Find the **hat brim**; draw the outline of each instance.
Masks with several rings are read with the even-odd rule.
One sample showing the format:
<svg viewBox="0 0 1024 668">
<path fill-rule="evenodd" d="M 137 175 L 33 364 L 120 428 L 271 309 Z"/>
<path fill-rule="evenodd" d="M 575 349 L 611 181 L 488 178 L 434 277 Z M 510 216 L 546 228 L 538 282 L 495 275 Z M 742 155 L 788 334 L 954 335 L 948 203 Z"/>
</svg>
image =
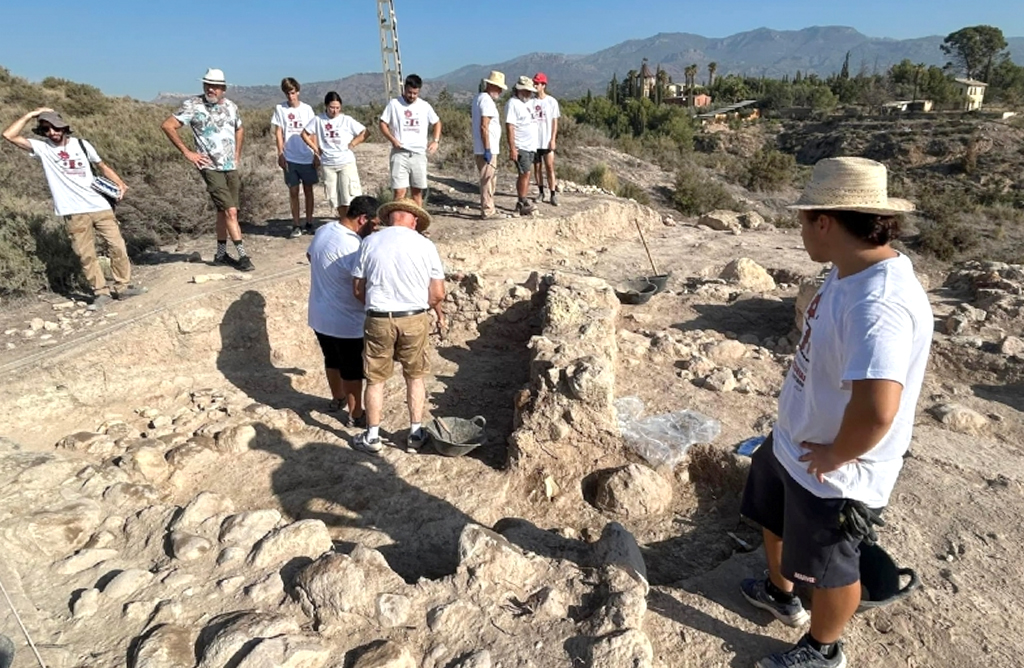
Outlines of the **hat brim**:
<svg viewBox="0 0 1024 668">
<path fill-rule="evenodd" d="M 432 222 L 431 215 L 421 208 L 410 202 L 397 201 L 388 203 L 378 208 L 377 215 L 383 224 L 387 225 L 387 220 L 391 213 L 395 211 L 404 211 L 415 216 L 417 220 L 416 231 L 422 232 L 429 228 Z"/>
<path fill-rule="evenodd" d="M 799 201 L 785 208 L 792 210 L 851 211 L 877 215 L 897 215 L 910 213 L 916 210 L 915 204 L 907 200 L 896 198 L 888 198 L 886 207 L 861 206 L 854 204 L 814 204 Z"/>
<path fill-rule="evenodd" d="M 524 90 L 530 92 L 537 92 L 536 88 L 532 85 L 528 87 L 524 85 L 516 84 L 514 87 L 515 90 Z"/>
<path fill-rule="evenodd" d="M 201 82 L 205 84 L 225 86 L 226 88 L 228 84 L 226 81 L 218 81 L 205 78 L 201 78 Z"/>
<path fill-rule="evenodd" d="M 484 79 L 484 83 L 496 86 L 497 87 L 504 91 L 508 88 L 506 84 L 497 82 L 490 79 Z"/>
</svg>

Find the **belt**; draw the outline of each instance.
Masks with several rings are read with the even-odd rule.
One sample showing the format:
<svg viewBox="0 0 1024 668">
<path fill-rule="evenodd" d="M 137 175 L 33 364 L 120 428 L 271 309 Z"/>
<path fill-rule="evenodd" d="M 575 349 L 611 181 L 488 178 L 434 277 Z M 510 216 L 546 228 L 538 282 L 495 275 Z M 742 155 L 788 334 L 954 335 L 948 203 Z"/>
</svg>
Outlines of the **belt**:
<svg viewBox="0 0 1024 668">
<path fill-rule="evenodd" d="M 417 309 L 413 310 L 388 312 L 369 310 L 366 311 L 366 316 L 374 318 L 399 318 L 413 316 L 424 313 L 429 309 Z"/>
</svg>

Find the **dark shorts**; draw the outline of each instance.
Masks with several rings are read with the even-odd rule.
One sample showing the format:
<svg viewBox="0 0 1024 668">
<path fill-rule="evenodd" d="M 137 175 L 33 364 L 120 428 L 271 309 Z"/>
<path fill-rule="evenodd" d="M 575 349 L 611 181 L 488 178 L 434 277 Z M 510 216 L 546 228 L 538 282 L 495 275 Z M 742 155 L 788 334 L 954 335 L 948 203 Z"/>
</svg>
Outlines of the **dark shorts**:
<svg viewBox="0 0 1024 668">
<path fill-rule="evenodd" d="M 356 381 L 363 380 L 363 358 L 364 340 L 360 338 L 338 338 L 315 332 L 317 338 L 324 356 L 326 369 L 335 369 L 339 371 L 342 379 L 346 381 Z"/>
<path fill-rule="evenodd" d="M 516 164 L 519 175 L 530 173 L 534 160 L 535 152 L 531 151 L 518 150 Z"/>
<path fill-rule="evenodd" d="M 533 159 L 534 164 L 541 164 L 543 161 L 545 156 L 549 154 L 553 154 L 556 150 L 548 148 L 549 149 L 538 149 L 535 153 L 534 161 Z"/>
<path fill-rule="evenodd" d="M 859 581 L 860 540 L 852 540 L 843 535 L 839 528 L 839 515 L 845 503 L 844 499 L 827 499 L 818 497 L 796 482 L 778 460 L 773 451 L 773 439 L 770 435 L 754 454 L 741 505 L 741 514 L 783 539 L 782 575 L 791 581 L 820 588 L 833 588 L 846 586 Z"/>
<path fill-rule="evenodd" d="M 220 171 L 205 169 L 200 172 L 206 185 L 207 190 L 217 210 L 222 211 L 239 208 L 241 179 L 238 171 Z"/>
<path fill-rule="evenodd" d="M 284 171 L 284 177 L 286 185 L 290 188 L 298 187 L 300 183 L 307 186 L 313 186 L 319 182 L 317 171 L 313 164 L 303 164 L 290 162 L 286 162 L 286 168 Z"/>
</svg>

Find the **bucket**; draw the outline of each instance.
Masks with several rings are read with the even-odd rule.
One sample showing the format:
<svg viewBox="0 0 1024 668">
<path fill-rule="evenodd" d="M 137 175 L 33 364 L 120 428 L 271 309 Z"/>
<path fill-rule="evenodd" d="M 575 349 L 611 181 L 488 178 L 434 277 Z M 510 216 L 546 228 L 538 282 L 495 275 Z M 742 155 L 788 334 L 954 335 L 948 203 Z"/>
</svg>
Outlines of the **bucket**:
<svg viewBox="0 0 1024 668">
<path fill-rule="evenodd" d="M 485 431 L 486 421 L 483 416 L 476 416 L 472 419 L 454 418 L 435 418 L 425 425 L 425 429 L 430 436 L 433 446 L 440 454 L 451 457 L 458 457 L 467 454 L 476 448 L 486 443 L 486 435 Z"/>
<path fill-rule="evenodd" d="M 656 289 L 655 294 L 661 293 L 665 288 L 668 280 L 671 276 L 671 271 L 669 273 L 643 277 L 643 279 L 655 285 Z"/>
<path fill-rule="evenodd" d="M 888 553 L 878 545 L 867 545 L 862 543 L 860 547 L 860 575 L 862 591 L 858 612 L 884 607 L 906 597 L 920 586 L 920 580 L 913 569 L 899 567 Z M 908 582 L 901 586 L 902 577 L 908 577 Z"/>
<path fill-rule="evenodd" d="M 638 280 L 625 281 L 615 286 L 614 291 L 620 303 L 634 305 L 646 303 L 658 290 L 656 285 L 643 278 Z"/>
</svg>

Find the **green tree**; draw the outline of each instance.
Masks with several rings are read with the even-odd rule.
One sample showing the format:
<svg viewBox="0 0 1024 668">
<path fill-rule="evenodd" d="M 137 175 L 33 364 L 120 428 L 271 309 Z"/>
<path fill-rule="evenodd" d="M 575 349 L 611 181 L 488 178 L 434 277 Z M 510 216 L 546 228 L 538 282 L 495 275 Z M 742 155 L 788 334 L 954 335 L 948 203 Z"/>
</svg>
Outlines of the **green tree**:
<svg viewBox="0 0 1024 668">
<path fill-rule="evenodd" d="M 714 84 L 716 72 L 718 67 L 717 62 L 710 62 L 707 67 L 708 69 L 708 85 L 709 89 Z"/>
<path fill-rule="evenodd" d="M 838 78 L 844 81 L 850 78 L 849 70 L 850 60 L 850 53 L 848 50 L 845 55 L 844 61 Z"/>
<path fill-rule="evenodd" d="M 987 81 L 995 64 L 1001 59 L 1008 44 L 999 28 L 992 26 L 980 25 L 961 29 L 948 35 L 944 40 L 940 48 L 951 60 L 947 67 L 961 71 L 969 78 L 982 78 Z"/>
<path fill-rule="evenodd" d="M 613 74 L 613 77 L 608 87 L 607 97 L 613 104 L 618 104 L 620 92 L 620 85 L 617 78 L 617 74 Z"/>
</svg>

